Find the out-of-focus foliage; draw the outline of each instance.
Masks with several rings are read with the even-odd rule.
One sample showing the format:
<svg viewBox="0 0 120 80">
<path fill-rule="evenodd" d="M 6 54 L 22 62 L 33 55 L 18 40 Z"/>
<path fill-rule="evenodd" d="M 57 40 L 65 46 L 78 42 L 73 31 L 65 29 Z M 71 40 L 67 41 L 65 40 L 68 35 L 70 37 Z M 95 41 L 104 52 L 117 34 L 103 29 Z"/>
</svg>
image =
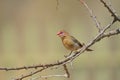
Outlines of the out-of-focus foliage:
<svg viewBox="0 0 120 80">
<path fill-rule="evenodd" d="M 96 35 L 98 30 L 96 28 L 94 23 L 90 17 L 88 12 L 84 6 L 77 0 L 59 0 L 59 4 L 58 6 L 56 0 L 0 0 L 0 67 L 17 67 L 26 65 L 26 66 L 39 64 L 41 63 L 45 64 L 46 63 L 52 63 L 58 60 L 63 58 L 63 56 L 70 52 L 66 50 L 63 46 L 60 39 L 58 38 L 56 34 L 59 30 L 64 29 L 74 36 L 79 40 L 82 42 L 86 43 L 91 40 Z M 73 80 L 120 80 L 120 40 L 120 36 L 118 35 L 116 36 L 104 39 L 93 46 L 90 48 L 94 50 L 93 52 L 86 52 L 78 57 L 73 63 L 73 69 L 70 69 L 71 75 Z M 107 10 L 100 2 L 99 0 L 86 0 L 87 3 L 93 10 L 101 24 L 103 26 L 107 25 L 112 18 L 111 18 L 110 14 Z M 10 72 L 0 71 L 0 80 L 8 80 L 14 78 L 19 75 L 27 73 L 27 71 L 14 71 Z M 118 0 L 111 0 L 112 5 L 116 10 L 117 11 L 119 15 L 120 13 L 119 5 L 120 1 Z M 55 71 L 50 70 L 52 71 L 45 72 L 41 74 L 36 75 L 38 76 L 40 75 L 55 74 L 61 74 L 62 72 L 61 70 Z M 120 23 L 116 23 L 112 28 L 116 28 L 120 26 Z M 52 78 L 52 80 L 60 80 L 63 78 Z M 71 68 L 70 65 L 69 68 Z M 37 76 L 32 76 L 35 77 Z"/>
</svg>

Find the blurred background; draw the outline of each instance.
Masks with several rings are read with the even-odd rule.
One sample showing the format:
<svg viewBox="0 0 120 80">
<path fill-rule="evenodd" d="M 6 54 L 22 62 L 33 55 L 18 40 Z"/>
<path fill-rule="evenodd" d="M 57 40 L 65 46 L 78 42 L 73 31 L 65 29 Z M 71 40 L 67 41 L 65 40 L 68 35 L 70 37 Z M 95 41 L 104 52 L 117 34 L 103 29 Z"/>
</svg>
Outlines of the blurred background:
<svg viewBox="0 0 120 80">
<path fill-rule="evenodd" d="M 98 31 L 93 20 L 91 18 L 86 8 L 77 0 L 59 0 L 57 4 L 57 0 L 0 0 L 0 67 L 16 67 L 33 65 L 40 64 L 53 63 L 58 60 L 63 59 L 65 55 L 69 53 L 69 51 L 64 48 L 59 37 L 55 34 L 60 30 L 63 29 L 67 31 L 72 35 L 78 39 L 80 41 L 86 43 L 93 39 L 96 35 Z M 71 66 L 68 66 L 71 74 L 71 80 L 120 80 L 120 35 L 115 36 L 108 38 L 106 38 L 97 43 L 90 48 L 94 50 L 93 52 L 86 52 L 82 54 L 76 59 L 74 60 L 72 69 Z M 107 25 L 112 19 L 109 12 L 107 10 L 99 0 L 86 0 L 87 3 L 91 9 L 92 9 L 103 27 Z M 11 80 L 23 74 L 23 75 L 32 71 L 20 70 L 22 71 L 0 71 L 0 80 Z M 51 70 L 45 71 L 34 76 L 31 76 L 34 78 L 41 75 L 58 74 L 63 74 L 64 72 L 62 66 L 60 69 L 56 70 Z M 120 0 L 110 0 L 117 13 L 120 14 Z M 50 78 L 47 80 L 67 80 L 66 78 L 58 77 L 54 78 Z M 120 23 L 116 23 L 110 28 L 113 29 L 120 27 Z M 25 79 L 28 80 L 29 78 Z"/>
</svg>

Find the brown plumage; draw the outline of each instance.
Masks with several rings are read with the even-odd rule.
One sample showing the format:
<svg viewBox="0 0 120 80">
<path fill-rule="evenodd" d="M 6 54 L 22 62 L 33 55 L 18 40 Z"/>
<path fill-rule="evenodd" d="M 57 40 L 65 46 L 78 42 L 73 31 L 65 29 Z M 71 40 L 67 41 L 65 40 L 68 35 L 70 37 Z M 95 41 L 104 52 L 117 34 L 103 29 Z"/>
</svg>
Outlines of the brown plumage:
<svg viewBox="0 0 120 80">
<path fill-rule="evenodd" d="M 62 42 L 65 47 L 66 48 L 71 51 L 75 51 L 80 48 L 83 47 L 84 44 L 81 44 L 77 39 L 72 36 L 67 32 L 63 30 L 60 31 L 56 34 L 61 38 Z M 85 50 L 88 51 L 92 51 L 94 50 L 88 49 Z"/>
</svg>

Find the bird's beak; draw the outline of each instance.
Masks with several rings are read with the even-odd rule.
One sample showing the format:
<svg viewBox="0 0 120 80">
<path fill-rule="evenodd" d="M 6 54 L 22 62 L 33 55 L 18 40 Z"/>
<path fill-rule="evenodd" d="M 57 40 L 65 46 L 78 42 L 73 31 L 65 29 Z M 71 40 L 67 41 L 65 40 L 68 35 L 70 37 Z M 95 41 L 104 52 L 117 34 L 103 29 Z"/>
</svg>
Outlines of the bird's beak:
<svg viewBox="0 0 120 80">
<path fill-rule="evenodd" d="M 57 35 L 60 35 L 60 33 L 57 33 Z"/>
</svg>

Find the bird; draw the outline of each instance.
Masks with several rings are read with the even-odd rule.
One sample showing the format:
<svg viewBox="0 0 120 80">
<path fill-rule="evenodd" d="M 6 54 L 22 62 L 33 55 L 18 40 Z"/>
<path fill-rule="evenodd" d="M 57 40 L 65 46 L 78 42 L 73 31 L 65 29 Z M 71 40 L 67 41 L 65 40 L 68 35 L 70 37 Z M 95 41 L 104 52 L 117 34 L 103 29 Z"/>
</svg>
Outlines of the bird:
<svg viewBox="0 0 120 80">
<path fill-rule="evenodd" d="M 71 51 L 70 56 L 72 52 L 75 51 L 76 51 L 81 48 L 85 45 L 84 43 L 82 44 L 74 37 L 69 34 L 69 33 L 64 30 L 60 30 L 57 34 L 61 39 L 63 44 L 66 49 Z M 86 51 L 94 51 L 92 49 L 88 49 L 87 47 Z"/>
</svg>

